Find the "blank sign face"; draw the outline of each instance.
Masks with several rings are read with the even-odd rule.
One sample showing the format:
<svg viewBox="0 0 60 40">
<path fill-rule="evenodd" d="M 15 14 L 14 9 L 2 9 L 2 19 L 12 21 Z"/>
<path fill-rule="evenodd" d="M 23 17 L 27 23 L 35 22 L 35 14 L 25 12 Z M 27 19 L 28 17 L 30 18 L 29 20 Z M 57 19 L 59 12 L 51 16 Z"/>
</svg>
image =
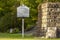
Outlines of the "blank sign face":
<svg viewBox="0 0 60 40">
<path fill-rule="evenodd" d="M 22 5 L 22 6 L 17 7 L 17 17 L 29 17 L 29 8 L 26 6 Z"/>
</svg>

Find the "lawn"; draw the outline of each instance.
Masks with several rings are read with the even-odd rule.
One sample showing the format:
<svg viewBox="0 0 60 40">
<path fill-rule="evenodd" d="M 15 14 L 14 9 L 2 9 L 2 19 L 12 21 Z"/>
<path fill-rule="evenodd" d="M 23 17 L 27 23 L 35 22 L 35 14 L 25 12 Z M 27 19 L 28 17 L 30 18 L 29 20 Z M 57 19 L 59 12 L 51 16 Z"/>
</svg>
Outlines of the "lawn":
<svg viewBox="0 0 60 40">
<path fill-rule="evenodd" d="M 4 33 L 0 33 L 0 38 L 18 38 L 18 39 L 22 38 L 22 35 L 20 34 L 16 34 Z M 25 35 L 24 39 L 25 38 L 35 38 L 33 36 L 29 35 Z"/>
<path fill-rule="evenodd" d="M 0 38 L 0 40 L 60 40 L 60 39 L 49 39 L 43 38 L 45 39 L 37 38 L 29 38 L 19 39 L 13 38 L 15 39 L 11 38 Z"/>
<path fill-rule="evenodd" d="M 42 39 L 43 38 L 34 37 L 29 35 L 28 37 L 26 34 L 24 38 L 22 38 L 21 34 L 14 34 L 4 33 L 0 33 L 0 40 L 56 40 L 60 40 L 60 38 L 58 39 L 57 38 L 53 39 L 48 39 L 44 38 Z"/>
</svg>

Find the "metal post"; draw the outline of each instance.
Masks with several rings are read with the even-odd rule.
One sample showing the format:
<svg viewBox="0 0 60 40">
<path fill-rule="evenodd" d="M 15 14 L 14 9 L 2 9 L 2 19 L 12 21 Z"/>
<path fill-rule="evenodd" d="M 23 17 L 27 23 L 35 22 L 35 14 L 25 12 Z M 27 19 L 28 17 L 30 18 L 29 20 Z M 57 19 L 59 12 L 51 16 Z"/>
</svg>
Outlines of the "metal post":
<svg viewBox="0 0 60 40">
<path fill-rule="evenodd" d="M 24 38 L 24 18 L 22 18 L 22 38 Z"/>
</svg>

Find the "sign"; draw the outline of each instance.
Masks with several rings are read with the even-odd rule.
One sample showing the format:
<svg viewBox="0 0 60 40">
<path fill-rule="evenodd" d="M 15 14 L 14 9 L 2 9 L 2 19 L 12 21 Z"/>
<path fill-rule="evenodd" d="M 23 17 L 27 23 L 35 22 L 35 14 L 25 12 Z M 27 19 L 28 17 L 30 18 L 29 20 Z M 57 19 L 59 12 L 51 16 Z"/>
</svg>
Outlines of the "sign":
<svg viewBox="0 0 60 40">
<path fill-rule="evenodd" d="M 17 8 L 17 17 L 29 17 L 29 8 L 27 6 L 23 5 L 18 7 Z"/>
</svg>

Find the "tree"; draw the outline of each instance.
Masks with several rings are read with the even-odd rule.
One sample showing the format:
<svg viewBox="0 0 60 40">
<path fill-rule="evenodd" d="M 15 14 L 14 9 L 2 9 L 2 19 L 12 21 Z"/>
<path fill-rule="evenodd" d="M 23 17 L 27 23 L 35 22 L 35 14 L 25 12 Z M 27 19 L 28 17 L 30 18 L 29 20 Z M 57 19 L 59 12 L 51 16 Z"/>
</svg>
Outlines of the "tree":
<svg viewBox="0 0 60 40">
<path fill-rule="evenodd" d="M 37 20 L 38 16 L 37 18 L 38 14 L 37 7 L 40 3 L 43 3 L 43 0 L 0 0 L 0 31 L 3 31 L 1 30 L 6 31 L 2 29 L 6 28 L 6 30 L 10 27 L 14 28 L 14 27 L 18 28 L 16 27 L 20 28 L 20 32 L 21 30 L 21 18 L 17 18 L 16 14 L 18 13 L 16 12 L 17 10 L 15 9 L 23 3 L 30 8 L 30 17 L 29 18 L 25 18 L 25 30 L 28 30 L 31 26 L 36 24 Z M 53 0 L 48 0 L 51 1 Z M 59 1 L 60 2 L 59 0 L 56 1 Z"/>
</svg>

